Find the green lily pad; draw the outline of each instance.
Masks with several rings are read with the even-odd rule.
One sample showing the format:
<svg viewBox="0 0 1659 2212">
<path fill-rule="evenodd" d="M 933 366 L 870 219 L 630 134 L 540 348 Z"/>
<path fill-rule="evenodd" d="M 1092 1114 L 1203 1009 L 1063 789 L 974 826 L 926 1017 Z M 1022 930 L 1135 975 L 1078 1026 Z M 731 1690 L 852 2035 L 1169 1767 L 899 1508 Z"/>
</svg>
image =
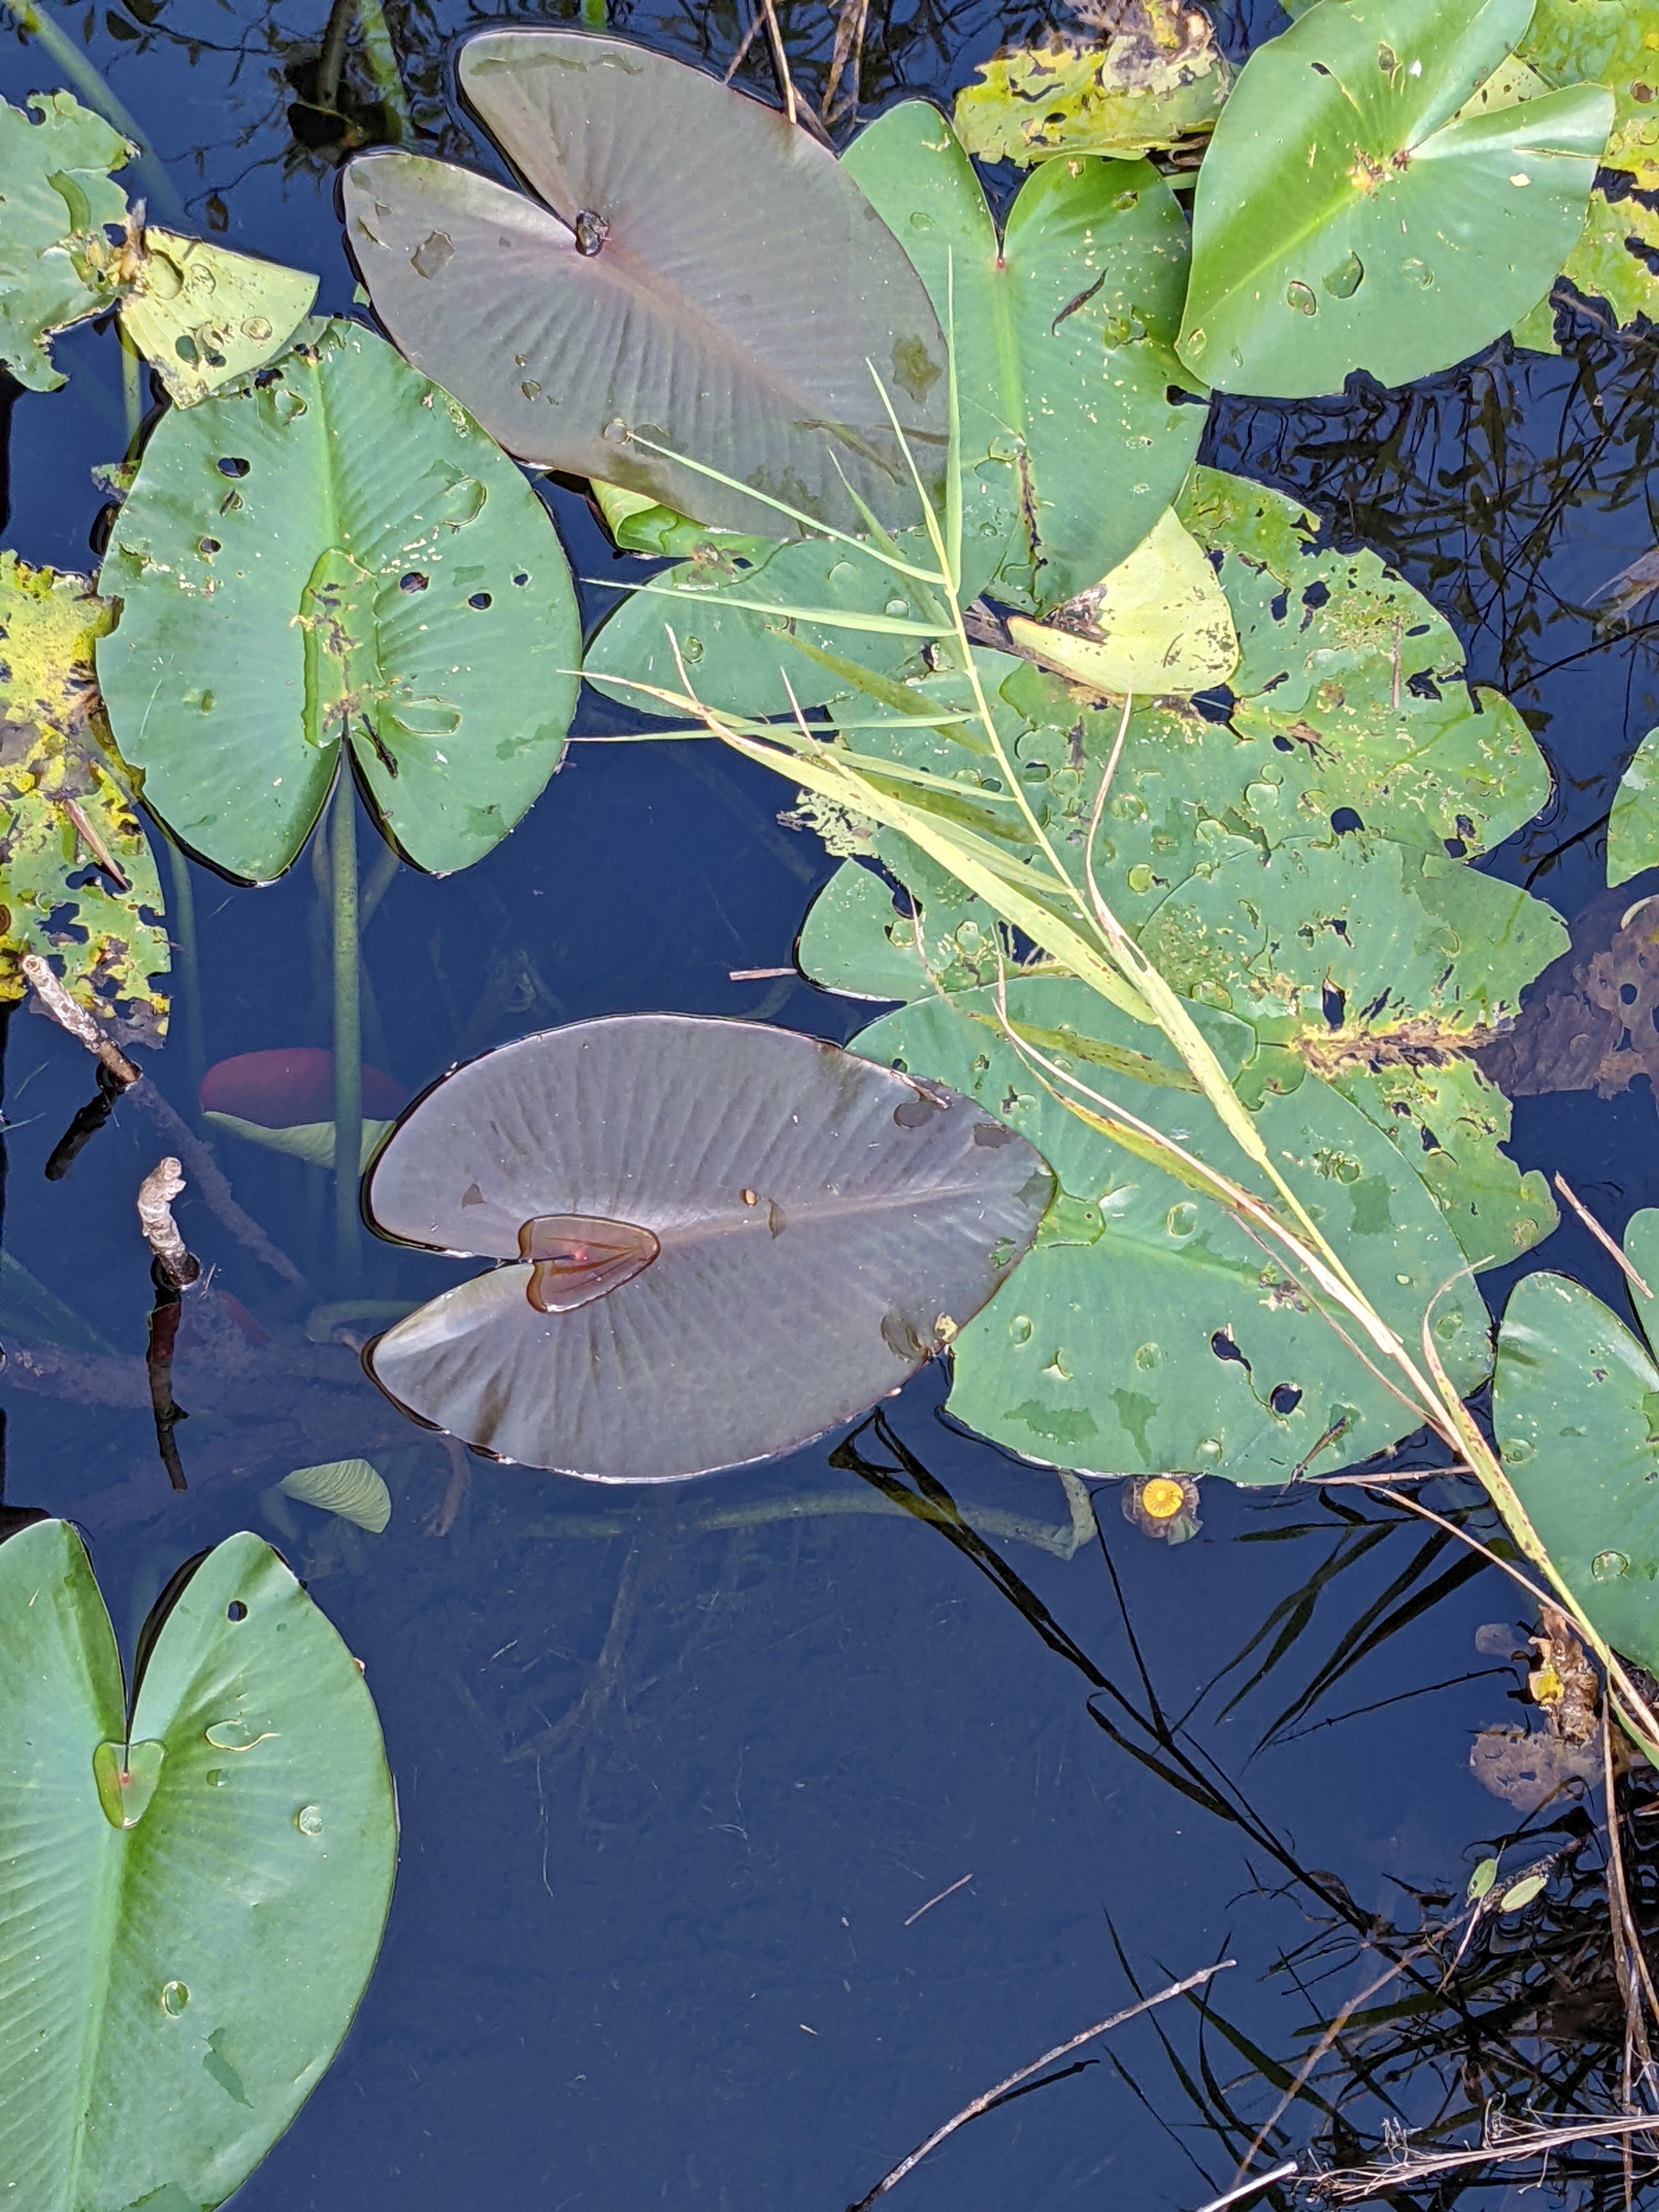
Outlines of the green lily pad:
<svg viewBox="0 0 1659 2212">
<path fill-rule="evenodd" d="M 125 774 L 110 743 L 93 668 L 94 641 L 108 632 L 115 611 L 78 575 L 29 568 L 9 551 L 0 553 L 0 1001 L 21 1000 L 27 991 L 19 963 L 30 952 L 48 959 L 77 1004 L 112 1025 L 127 1042 L 159 1044 L 166 1032 L 170 952 L 155 864 Z"/>
<path fill-rule="evenodd" d="M 1398 1061 L 1373 1067 L 1360 1066 L 1334 1070 L 1328 1079 L 1388 1135 L 1413 1167 L 1439 1206 L 1468 1263 L 1477 1270 L 1513 1260 L 1551 1235 L 1559 1218 L 1544 1176 L 1537 1169 L 1522 1173 L 1500 1147 L 1510 1135 L 1511 1110 L 1509 1100 L 1470 1060 L 1453 1056 L 1431 1065 Z"/>
<path fill-rule="evenodd" d="M 498 844 L 533 802 L 560 760 L 574 702 L 580 631 L 568 568 L 546 511 L 514 465 L 462 408 L 358 325 L 325 321 L 272 368 L 158 423 L 115 525 L 100 586 L 123 603 L 118 626 L 99 647 L 99 675 L 124 754 L 143 775 L 145 799 L 189 848 L 234 877 L 265 881 L 282 874 L 304 844 L 334 781 L 342 736 L 388 836 L 414 864 L 440 874 L 466 866 Z"/>
<path fill-rule="evenodd" d="M 381 1388 L 411 1415 L 501 1456 L 605 1481 L 666 1481 L 790 1449 L 891 1394 L 988 1300 L 1029 1245 L 1054 1187 L 1042 1158 L 982 1110 L 810 1037 L 762 1025 L 674 1016 L 634 1016 L 585 1022 L 505 1046 L 448 1076 L 405 1114 L 370 1170 L 364 1202 L 374 1225 L 393 1240 L 502 1263 L 437 1298 L 374 1341 L 365 1360 Z"/>
<path fill-rule="evenodd" d="M 902 1002 L 915 998 L 930 988 L 915 946 L 915 923 L 896 912 L 890 888 L 879 875 L 854 860 L 846 860 L 817 896 L 810 908 L 795 948 L 796 963 L 804 975 L 823 988 L 857 998 Z"/>
<path fill-rule="evenodd" d="M 1518 321 L 1549 289 L 1581 233 L 1596 167 L 1613 119 L 1613 96 L 1600 84 L 1575 83 L 1516 105 L 1459 111 L 1516 45 L 1532 13 L 1533 0 L 1349 0 L 1315 7 L 1253 53 L 1224 109 L 1200 174 L 1194 214 L 1193 275 L 1178 350 L 1190 368 L 1223 389 L 1288 398 L 1339 392 L 1349 372 L 1362 368 L 1386 385 L 1398 385 L 1463 361 Z"/>
<path fill-rule="evenodd" d="M 1150 164 L 1080 157 L 1046 163 L 1022 187 L 1000 240 L 972 165 L 942 115 L 925 101 L 906 101 L 884 113 L 849 145 L 843 163 L 916 266 L 943 323 L 954 303 L 965 541 L 1011 542 L 994 587 L 999 597 L 1044 611 L 1089 588 L 1144 539 L 1182 487 L 1206 420 L 1204 406 L 1171 404 L 1170 391 L 1191 381 L 1173 353 L 1188 271 L 1187 225 L 1173 193 Z"/>
<path fill-rule="evenodd" d="M 1168 9 L 1161 20 L 1115 31 L 1103 46 L 1080 46 L 1053 33 L 1039 46 L 1005 52 L 980 64 L 977 78 L 957 94 L 953 118 L 956 133 L 967 152 L 987 163 L 1007 160 L 1023 167 L 1064 155 L 1094 155 L 1134 160 L 1212 127 L 1231 87 L 1231 74 L 1207 19 L 1194 9 Z"/>
<path fill-rule="evenodd" d="M 1589 1620 L 1613 1647 L 1650 1668 L 1659 1668 L 1659 1610 L 1653 1600 L 1659 1570 L 1659 1371 L 1648 1346 L 1586 1289 L 1560 1274 L 1540 1271 L 1524 1277 L 1510 1297 L 1500 1329 L 1493 1392 L 1493 1426 L 1504 1468 L 1553 1563 Z M 1650 1211 L 1635 1216 L 1626 1234 L 1626 1250 L 1634 1266 L 1659 1256 L 1659 1215 Z M 1640 1322 L 1651 1340 L 1654 1310 L 1640 1292 L 1632 1292 Z"/>
<path fill-rule="evenodd" d="M 207 2212 L 233 2193 L 292 2120 L 337 2051 L 369 1976 L 391 1900 L 397 1821 L 379 1725 L 363 1678 L 337 1636 L 273 1553 L 251 1534 L 233 1535 L 198 1565 L 158 1630 L 146 1629 L 130 1719 L 114 1637 L 80 1537 L 61 1521 L 27 1528 L 0 1547 L 0 1710 L 4 1715 L 9 1785 L 0 1808 L 0 1853 L 11 1871 L 11 1904 L 0 1946 L 0 2052 L 17 2092 L 0 2112 L 0 2163 L 18 2200 L 44 2212 L 112 2212 L 171 2202 Z"/>
<path fill-rule="evenodd" d="M 1605 167 L 1628 171 L 1642 191 L 1659 190 L 1659 52 L 1653 13 L 1646 0 L 1538 0 L 1517 52 L 1550 85 L 1560 86 L 1594 82 L 1608 88 L 1614 100 L 1613 127 L 1600 159 Z"/>
<path fill-rule="evenodd" d="M 1522 988 L 1568 946 L 1568 931 L 1554 910 L 1516 887 L 1456 860 L 1358 833 L 1326 841 L 1288 840 L 1265 856 L 1248 848 L 1195 873 L 1164 898 L 1139 927 L 1139 944 L 1173 986 L 1255 1021 L 1287 1022 L 1315 1050 L 1337 1057 L 1371 1051 L 1425 1051 L 1453 1046 L 1516 1016 Z"/>
<path fill-rule="evenodd" d="M 106 228 L 125 223 L 128 200 L 109 174 L 131 160 L 137 149 L 100 117 L 61 91 L 29 95 L 34 122 L 21 110 L 0 100 L 0 198 L 6 217 L 0 228 L 0 360 L 27 388 L 44 392 L 61 387 L 65 380 L 52 363 L 50 336 L 112 305 L 116 295 Z"/>
<path fill-rule="evenodd" d="M 1612 888 L 1659 863 L 1659 728 L 1645 734 L 1624 773 L 1612 807 L 1607 830 L 1607 879 Z"/>
<path fill-rule="evenodd" d="M 1407 1412 L 1286 1281 L 1274 1261 L 1209 1199 L 1087 1127 L 1054 1100 L 996 1032 L 934 998 L 890 1013 L 857 1037 L 856 1049 L 973 1096 L 1044 1151 L 1062 1193 L 1019 1274 L 954 1341 L 951 1411 L 980 1434 L 1031 1458 L 1104 1474 L 1215 1473 L 1240 1482 L 1283 1483 L 1298 1469 L 1323 1474 L 1383 1448 L 1413 1426 Z M 1291 1097 L 1269 1097 L 1256 1118 L 1263 1137 L 1382 1316 L 1414 1342 L 1424 1302 L 1463 1267 L 1458 1243 L 1422 1182 L 1380 1130 L 1346 1099 L 1312 1076 Z M 1158 1034 L 1129 1022 L 1081 983 L 1056 980 L 1011 986 L 1009 1008 L 1018 1021 L 1168 1057 Z M 1195 1094 L 1104 1074 L 1084 1079 L 1164 1132 L 1214 1153 L 1217 1124 Z M 1474 1389 L 1489 1365 L 1488 1330 L 1480 1296 L 1465 1280 L 1437 1308 L 1438 1346 L 1460 1390 Z"/>
<path fill-rule="evenodd" d="M 617 484 L 711 525 L 766 532 L 781 525 L 744 487 L 761 490 L 843 529 L 862 527 L 854 493 L 890 528 L 915 520 L 915 489 L 867 364 L 879 372 L 927 480 L 939 480 L 948 433 L 945 348 L 927 296 L 838 161 L 774 111 L 684 64 L 623 40 L 561 29 L 487 31 L 463 47 L 459 75 L 465 96 L 540 200 L 427 157 L 377 151 L 352 161 L 343 187 L 347 238 L 380 319 L 410 359 L 459 398 L 520 459 Z M 687 455 L 735 479 L 728 488 L 651 448 Z"/>
</svg>

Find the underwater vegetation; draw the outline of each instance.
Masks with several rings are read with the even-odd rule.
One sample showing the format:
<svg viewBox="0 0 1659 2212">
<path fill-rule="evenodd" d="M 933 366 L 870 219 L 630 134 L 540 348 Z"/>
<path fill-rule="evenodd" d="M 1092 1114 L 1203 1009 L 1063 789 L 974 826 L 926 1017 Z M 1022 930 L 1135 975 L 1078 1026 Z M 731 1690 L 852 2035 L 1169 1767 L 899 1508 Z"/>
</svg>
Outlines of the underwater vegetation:
<svg viewBox="0 0 1659 2212">
<path fill-rule="evenodd" d="M 453 1457 L 447 1528 L 472 1452 L 617 1486 L 670 1481 L 775 1455 L 867 1413 L 936 1359 L 964 1429 L 1065 1481 L 1073 1550 L 1091 1515 L 1080 1476 L 1120 1478 L 1133 1528 L 1171 1546 L 1197 1533 L 1204 1479 L 1275 1486 L 1337 1476 L 1419 1438 L 1482 1486 L 1552 1640 L 1607 1754 L 1658 1759 L 1656 1219 L 1638 1213 L 1620 1253 L 1640 1334 L 1564 1275 L 1523 1273 L 1494 1333 L 1476 1278 L 1548 1239 L 1555 1203 L 1506 1153 L 1511 1097 L 1654 1072 L 1652 944 L 1639 895 L 1583 930 L 1482 864 L 1551 803 L 1550 770 L 1518 705 L 1469 674 L 1447 614 L 1369 550 L 1341 550 L 1297 500 L 1198 457 L 1222 393 L 1302 402 L 1429 377 L 1498 343 L 1550 348 L 1571 294 L 1606 300 L 1615 331 L 1652 307 L 1653 189 L 1648 32 L 1616 0 L 1317 0 L 1235 68 L 1196 9 L 1000 55 L 955 106 L 901 99 L 836 149 L 805 125 L 786 67 L 782 111 L 601 28 L 495 27 L 461 46 L 456 80 L 519 185 L 427 152 L 378 8 L 360 21 L 387 138 L 345 167 L 343 231 L 373 315 L 313 316 L 318 280 L 151 224 L 118 179 L 137 143 L 64 89 L 0 108 L 0 362 L 32 392 L 61 386 L 52 340 L 104 316 L 161 404 L 105 481 L 113 506 L 95 579 L 0 563 L 0 1001 L 34 1000 L 98 1055 L 100 1094 L 55 1158 L 59 1176 L 127 1095 L 170 1144 L 138 1209 L 156 1287 L 148 1377 L 163 1457 L 181 1488 L 171 1360 L 201 1268 L 167 1208 L 194 1176 L 223 1223 L 308 1303 L 307 1348 L 361 1358 L 390 1404 L 352 1439 L 297 1436 L 263 1510 L 283 1534 L 324 1513 L 341 1555 L 392 1521 L 381 1442 L 434 1430 Z M 238 2188 L 331 2061 L 366 1984 L 389 1905 L 397 1822 L 378 1723 L 358 1668 L 279 1558 L 243 1534 L 182 1570 L 144 1634 L 129 1690 L 80 1538 L 31 1517 L 0 1548 L 0 1723 L 27 1752 L 7 1855 L 27 1871 L 0 1954 L 25 2100 L 0 2127 L 3 2179 L 45 2212 L 210 2207 Z M 778 773 L 836 867 L 801 923 L 799 972 L 877 1013 L 845 1048 L 760 1022 L 617 1014 L 528 1035 L 407 1090 L 382 1067 L 361 964 L 360 799 L 391 867 L 453 876 L 488 857 L 556 787 L 583 681 L 667 738 L 709 739 Z M 309 848 L 325 906 L 328 1045 L 267 1046 L 204 1066 L 185 854 L 244 884 L 281 878 Z M 195 1098 L 207 1127 L 331 1173 L 339 1288 L 361 1288 L 361 1236 L 489 1266 L 426 1302 L 317 1297 L 130 1053 L 164 1043 L 176 946 Z M 537 473 L 580 478 L 632 572 L 592 637 Z M 1610 890 L 1659 865 L 1654 732 L 1629 765 L 1607 828 Z M 1435 1960 L 1547 1887 L 1493 1869 L 1417 1947 Z M 105 1352 L 10 1262 L 5 1325 L 57 1352 Z M 307 107 L 356 145 L 339 33 L 319 56 Z M 204 1285 L 191 1316 L 258 1348 L 261 1324 Z M 974 161 L 1029 170 L 1000 214 Z M 1607 588 L 1611 621 L 1640 602 L 1639 561 Z"/>
</svg>

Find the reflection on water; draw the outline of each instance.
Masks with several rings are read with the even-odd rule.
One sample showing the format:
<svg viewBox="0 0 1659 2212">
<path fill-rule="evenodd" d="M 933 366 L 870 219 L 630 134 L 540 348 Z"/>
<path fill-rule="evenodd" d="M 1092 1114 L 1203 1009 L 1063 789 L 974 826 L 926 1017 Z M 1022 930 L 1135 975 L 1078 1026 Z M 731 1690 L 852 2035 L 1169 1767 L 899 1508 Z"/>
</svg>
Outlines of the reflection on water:
<svg viewBox="0 0 1659 2212">
<path fill-rule="evenodd" d="M 1543 1724 L 1528 1696 L 1526 1601 L 1444 1531 L 1352 1487 L 1285 1497 L 1202 1484 L 1190 1541 L 1149 1542 L 1106 1489 L 1097 1530 L 1085 1486 L 1008 1461 L 944 1423 L 935 1370 L 851 1437 L 668 1496 L 616 1497 L 476 1462 L 406 1423 L 362 1376 L 359 1343 L 441 1285 L 444 1261 L 375 1246 L 356 1285 L 335 1279 L 323 1172 L 254 1146 L 216 1147 L 263 1251 L 191 1164 L 179 1224 L 212 1277 L 181 1325 L 173 1370 L 189 1492 L 175 1498 L 157 1462 L 143 1353 L 152 1291 L 131 1194 L 166 1145 L 128 1099 L 52 1184 L 43 1169 L 91 1087 L 83 1056 L 47 1024 L 20 1013 L 6 1045 L 5 1521 L 38 1506 L 81 1520 L 127 1639 L 181 1558 L 245 1524 L 277 1538 L 368 1670 L 400 1784 L 404 1857 L 386 1954 L 342 2060 L 239 2201 L 251 2208 L 693 2205 L 842 2207 L 973 2095 L 1116 2006 L 1224 1955 L 1239 1966 L 972 2125 L 902 2184 L 913 2212 L 1205 2202 L 1265 2130 L 1259 2165 L 1310 2141 L 1334 2166 L 1375 2163 L 1402 2126 L 1424 2147 L 1472 2139 L 1494 2100 L 1516 2115 L 1605 2112 L 1625 2093 L 1624 2017 L 1593 1784 L 1522 1811 L 1471 1769 L 1477 1738 Z M 1376 545 L 1451 617 L 1471 664 L 1527 714 L 1558 779 L 1552 806 L 1494 864 L 1577 915 L 1600 892 L 1605 817 L 1620 767 L 1659 713 L 1650 609 L 1598 633 L 1595 589 L 1651 545 L 1652 355 L 1582 318 L 1559 359 L 1492 357 L 1406 393 L 1218 409 L 1206 457 L 1304 495 L 1340 539 Z M 780 791 L 758 769 L 691 746 L 578 748 L 526 824 L 484 864 L 441 884 L 388 869 L 365 896 L 365 1054 L 411 1093 L 490 1043 L 582 1015 L 659 1006 L 769 1018 L 840 1037 L 863 1017 L 775 970 L 831 862 L 776 823 Z M 325 311 L 351 300 L 331 198 L 335 157 L 391 127 L 361 39 L 330 61 L 325 11 L 149 0 L 92 22 L 86 51 L 141 122 L 196 222 L 244 248 L 320 270 Z M 328 1038 L 327 915 L 307 870 L 254 893 L 194 873 L 206 1060 Z M 100 499 L 87 472 L 125 446 L 118 349 L 86 331 L 60 342 L 69 389 L 10 408 L 9 543 L 27 560 L 86 568 Z M 781 0 L 793 74 L 811 104 L 947 88 L 1040 11 L 918 1 L 833 9 Z M 1516 1158 L 1565 1174 L 1609 1228 L 1659 1197 L 1648 1073 L 1612 1098 L 1544 1087 L 1516 1106 Z M 452 37 L 477 15 L 391 0 L 386 16 L 404 67 L 412 143 L 488 162 L 447 78 Z M 295 1502 L 284 1532 L 261 1498 L 287 1472 L 359 1457 L 385 1475 L 393 1510 L 380 1536 Z M 723 69 L 744 36 L 746 12 L 652 3 L 611 11 L 614 25 Z M 1626 1776 L 1625 1878 L 1638 1927 L 1659 1911 L 1648 1783 Z M 1623 2202 L 1620 2148 L 1603 2142 L 1557 2152 L 1550 2172 L 1571 2205 Z M 578 573 L 613 574 L 616 560 L 578 498 L 548 491 Z M 1571 1219 L 1544 1257 L 1613 1296 L 1611 1262 Z M 1535 1866 L 1547 1887 L 1510 1915 L 1467 1896 L 1471 1873 L 1499 1854 L 1498 1899 Z M 1389 2202 L 1437 2205 L 1503 2169 L 1396 2179 Z M 7 96 L 57 80 L 35 46 L 0 45 Z M 191 1113 L 183 1051 L 158 1061 L 159 1087 Z M 1275 17 L 1267 6 L 1224 15 L 1231 51 Z M 1489 1527 L 1449 1479 L 1425 1502 Z M 739 78 L 769 82 L 763 32 Z"/>
</svg>

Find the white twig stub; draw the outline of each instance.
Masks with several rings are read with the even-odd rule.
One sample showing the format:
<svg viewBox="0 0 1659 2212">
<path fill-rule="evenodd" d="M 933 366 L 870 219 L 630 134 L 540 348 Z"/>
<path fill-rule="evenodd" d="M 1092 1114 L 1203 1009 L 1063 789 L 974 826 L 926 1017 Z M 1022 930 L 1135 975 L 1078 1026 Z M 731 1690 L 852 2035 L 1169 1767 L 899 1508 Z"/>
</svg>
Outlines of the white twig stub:
<svg viewBox="0 0 1659 2212">
<path fill-rule="evenodd" d="M 161 1269 L 176 1288 L 197 1279 L 201 1265 L 189 1251 L 172 1216 L 172 1205 L 186 1186 L 178 1158 L 167 1155 L 143 1178 L 137 1194 L 137 1209 L 143 1237 Z"/>
</svg>

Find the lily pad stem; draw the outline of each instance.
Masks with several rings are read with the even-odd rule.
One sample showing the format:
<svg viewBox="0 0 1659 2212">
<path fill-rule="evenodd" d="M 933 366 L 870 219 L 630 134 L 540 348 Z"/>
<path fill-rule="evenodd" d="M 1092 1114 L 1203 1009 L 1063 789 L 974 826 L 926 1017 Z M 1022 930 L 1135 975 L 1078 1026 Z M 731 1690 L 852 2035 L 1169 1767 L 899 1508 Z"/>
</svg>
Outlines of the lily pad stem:
<svg viewBox="0 0 1659 2212">
<path fill-rule="evenodd" d="M 191 1100 L 197 1098 L 206 1068 L 198 944 L 192 887 L 187 859 L 180 848 L 169 839 L 167 848 L 173 897 L 169 932 L 176 963 L 179 988 L 174 999 L 175 1010 L 181 1016 Z"/>
<path fill-rule="evenodd" d="M 349 760 L 343 757 L 331 801 L 329 839 L 331 889 L 335 1116 L 336 1257 L 343 1280 L 355 1281 L 360 1262 L 360 1234 L 357 1200 L 362 1135 L 362 1017 L 360 977 L 360 930 L 355 785 Z"/>
</svg>

